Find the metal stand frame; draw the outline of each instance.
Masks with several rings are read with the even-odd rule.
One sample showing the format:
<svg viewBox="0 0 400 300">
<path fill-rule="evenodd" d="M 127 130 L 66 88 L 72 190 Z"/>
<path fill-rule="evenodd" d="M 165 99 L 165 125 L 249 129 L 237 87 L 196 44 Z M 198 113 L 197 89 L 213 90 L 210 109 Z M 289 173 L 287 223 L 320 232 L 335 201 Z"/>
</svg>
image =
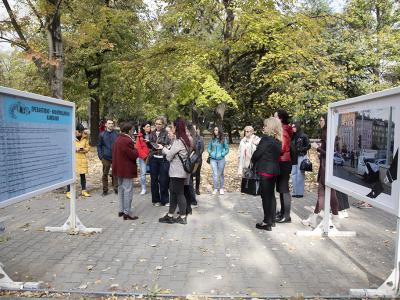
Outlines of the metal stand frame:
<svg viewBox="0 0 400 300">
<path fill-rule="evenodd" d="M 399 237 L 400 231 L 399 233 L 400 227 L 400 219 L 397 217 L 397 232 L 396 241 L 395 260 L 394 269 L 386 280 L 379 288 L 375 289 L 350 289 L 350 295 L 353 296 L 362 298 L 377 297 L 396 297 L 400 296 L 400 292 L 399 290 L 400 286 L 399 282 L 400 278 L 399 276 L 400 272 L 400 241 Z"/>
<path fill-rule="evenodd" d="M 75 183 L 70 185 L 71 198 L 70 201 L 70 214 L 68 218 L 64 224 L 60 227 L 54 227 L 46 226 L 44 231 L 53 232 L 66 232 L 70 234 L 87 233 L 101 233 L 103 228 L 88 228 L 83 225 L 79 219 L 76 213 L 76 188 Z"/>
<path fill-rule="evenodd" d="M 6 273 L 3 269 L 3 264 L 0 263 L 0 290 L 3 289 L 32 289 L 32 290 L 41 288 L 43 283 L 42 281 L 36 282 L 16 282 L 11 279 Z"/>
<path fill-rule="evenodd" d="M 312 237 L 317 236 L 328 236 L 332 237 L 339 236 L 352 237 L 356 236 L 356 232 L 352 231 L 341 231 L 337 229 L 330 218 L 330 204 L 331 188 L 326 185 L 325 188 L 325 192 L 324 215 L 323 219 L 316 227 L 316 228 L 311 231 L 297 231 L 295 235 L 302 236 L 308 236 Z"/>
</svg>

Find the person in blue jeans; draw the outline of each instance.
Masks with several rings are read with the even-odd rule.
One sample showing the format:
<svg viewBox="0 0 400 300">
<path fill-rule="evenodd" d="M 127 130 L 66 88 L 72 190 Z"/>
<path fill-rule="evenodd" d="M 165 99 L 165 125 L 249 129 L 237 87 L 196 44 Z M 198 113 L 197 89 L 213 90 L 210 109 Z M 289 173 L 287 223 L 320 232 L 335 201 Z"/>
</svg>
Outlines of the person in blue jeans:
<svg viewBox="0 0 400 300">
<path fill-rule="evenodd" d="M 218 127 L 214 127 L 212 138 L 208 145 L 208 151 L 210 158 L 210 164 L 212 169 L 213 175 L 213 187 L 214 185 L 213 195 L 217 194 L 218 190 L 218 180 L 219 182 L 219 191 L 222 196 L 224 193 L 224 175 L 225 161 L 225 157 L 229 152 L 229 146 L 227 140 L 224 136 L 222 129 Z"/>
</svg>

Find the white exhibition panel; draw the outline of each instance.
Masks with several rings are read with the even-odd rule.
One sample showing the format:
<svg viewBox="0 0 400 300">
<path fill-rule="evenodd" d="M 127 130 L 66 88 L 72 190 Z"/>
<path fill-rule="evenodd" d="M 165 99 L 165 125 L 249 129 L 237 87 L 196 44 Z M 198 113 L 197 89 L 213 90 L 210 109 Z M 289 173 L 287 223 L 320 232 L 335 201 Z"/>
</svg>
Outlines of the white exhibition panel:
<svg viewBox="0 0 400 300">
<path fill-rule="evenodd" d="M 75 145 L 74 140 L 75 128 L 75 104 L 70 102 L 7 88 L 0 87 L 0 208 L 67 185 L 75 182 Z"/>
<path fill-rule="evenodd" d="M 400 216 L 399 205 L 400 200 L 399 195 L 400 184 L 398 179 L 389 184 L 383 180 L 395 153 L 399 151 L 400 133 L 400 87 L 379 92 L 330 104 L 328 110 L 328 120 L 327 157 L 333 158 L 327 159 L 326 176 L 326 184 L 330 187 L 345 193 L 359 200 L 364 201 L 393 215 Z M 379 166 L 375 174 L 381 178 L 375 180 L 363 175 L 365 166 L 358 166 L 358 159 L 354 168 L 350 167 L 348 162 L 343 166 L 336 166 L 333 159 L 335 151 L 341 147 L 346 147 L 359 154 L 358 158 L 363 161 L 369 158 L 375 162 L 379 159 L 379 155 L 383 156 L 382 160 L 389 163 L 383 167 L 375 163 L 374 166 Z M 373 198 L 370 193 L 378 187 L 379 192 Z M 400 169 L 397 163 L 397 178 L 399 178 Z"/>
</svg>

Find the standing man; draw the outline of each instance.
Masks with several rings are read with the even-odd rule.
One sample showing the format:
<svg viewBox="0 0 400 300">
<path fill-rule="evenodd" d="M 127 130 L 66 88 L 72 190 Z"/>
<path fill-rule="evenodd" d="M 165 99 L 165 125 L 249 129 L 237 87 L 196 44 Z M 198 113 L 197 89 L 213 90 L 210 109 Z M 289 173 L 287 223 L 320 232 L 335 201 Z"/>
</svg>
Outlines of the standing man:
<svg viewBox="0 0 400 300">
<path fill-rule="evenodd" d="M 152 202 L 154 206 L 169 205 L 169 168 L 170 164 L 160 149 L 157 149 L 157 145 L 170 146 L 170 140 L 167 132 L 165 129 L 166 121 L 165 117 L 160 116 L 156 118 L 155 123 L 155 131 L 151 132 L 150 137 L 150 143 L 152 146 L 150 161 L 151 189 L 152 197 Z"/>
<path fill-rule="evenodd" d="M 114 122 L 111 120 L 107 120 L 106 125 L 106 129 L 104 132 L 100 133 L 97 146 L 98 156 L 101 161 L 103 166 L 102 183 L 103 187 L 103 191 L 102 195 L 105 196 L 108 194 L 108 176 L 112 163 L 112 147 L 116 140 L 118 136 L 114 129 Z M 114 191 L 117 195 L 118 192 L 118 184 L 116 178 L 112 175 L 112 183 Z"/>
<path fill-rule="evenodd" d="M 112 171 L 113 175 L 118 179 L 118 187 L 119 209 L 118 216 L 122 217 L 126 220 L 135 220 L 139 218 L 133 215 L 131 206 L 133 197 L 133 178 L 137 178 L 137 165 L 136 161 L 138 157 L 138 152 L 130 135 L 129 134 L 132 129 L 132 125 L 129 123 L 123 123 L 121 126 L 121 132 L 116 141 L 112 151 L 113 156 L 112 167 L 113 165 Z"/>
</svg>

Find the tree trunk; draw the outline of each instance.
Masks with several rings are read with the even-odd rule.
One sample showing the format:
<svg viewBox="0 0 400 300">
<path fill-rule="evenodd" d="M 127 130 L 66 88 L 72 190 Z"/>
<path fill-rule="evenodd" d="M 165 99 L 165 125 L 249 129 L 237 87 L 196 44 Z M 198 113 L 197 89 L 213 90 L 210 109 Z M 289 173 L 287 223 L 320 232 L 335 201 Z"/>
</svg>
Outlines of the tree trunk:
<svg viewBox="0 0 400 300">
<path fill-rule="evenodd" d="M 232 37 L 233 24 L 234 20 L 234 13 L 231 7 L 230 7 L 232 0 L 223 0 L 226 16 L 226 22 L 223 34 L 224 41 L 223 58 L 221 72 L 219 78 L 221 86 L 228 92 L 230 91 L 229 81 L 230 77 L 230 47 L 229 43 Z M 225 112 L 227 107 L 226 103 L 219 103 L 215 111 L 218 117 L 217 122 L 222 125 L 224 117 Z"/>
<path fill-rule="evenodd" d="M 56 1 L 54 0 L 48 0 L 51 4 L 55 6 L 54 15 L 46 17 L 47 25 L 48 46 L 49 50 L 49 88 L 53 97 L 61 99 L 63 98 L 63 88 L 64 66 L 63 59 L 64 59 L 62 38 L 61 31 L 60 10 L 60 6 L 61 0 Z"/>
<path fill-rule="evenodd" d="M 88 87 L 90 91 L 89 118 L 90 133 L 89 142 L 91 146 L 97 145 L 99 133 L 100 111 L 100 101 L 99 88 L 101 76 L 101 68 L 99 67 L 93 70 L 84 69 L 86 75 Z"/>
</svg>

